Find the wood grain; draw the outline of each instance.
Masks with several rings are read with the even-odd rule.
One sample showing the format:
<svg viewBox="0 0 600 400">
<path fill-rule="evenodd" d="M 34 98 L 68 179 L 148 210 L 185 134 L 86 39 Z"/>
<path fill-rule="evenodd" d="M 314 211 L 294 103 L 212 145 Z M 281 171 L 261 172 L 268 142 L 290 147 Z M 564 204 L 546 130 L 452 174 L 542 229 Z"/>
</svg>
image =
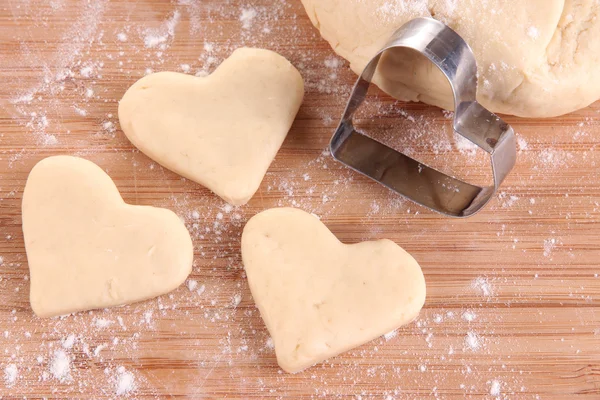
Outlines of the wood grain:
<svg viewBox="0 0 600 400">
<path fill-rule="evenodd" d="M 598 146 L 600 142 L 599 104 L 561 118 L 534 120 L 506 117 L 520 137 L 519 163 L 487 210 L 468 220 L 447 219 L 393 196 L 389 191 L 343 168 L 324 152 L 355 77 L 344 64 L 331 68 L 332 50 L 318 35 L 296 0 L 132 1 L 10 0 L 0 3 L 0 257 L 0 398 L 116 398 L 122 374 L 132 373 L 136 388 L 125 395 L 138 398 L 346 398 L 365 399 L 480 398 L 533 399 L 600 398 L 600 180 Z M 250 296 L 239 255 L 239 238 L 244 222 L 258 211 L 276 206 L 296 206 L 319 215 L 341 240 L 351 242 L 380 238 L 391 238 L 413 254 L 423 267 L 428 285 L 428 300 L 420 318 L 387 340 L 379 339 L 299 374 L 288 375 L 279 371 L 263 324 Z M 38 160 L 53 154 L 76 154 L 96 162 L 112 176 L 127 202 L 172 208 L 187 221 L 196 249 L 193 279 L 206 289 L 201 295 L 183 286 L 169 296 L 125 307 L 45 320 L 34 318 L 28 304 L 28 271 L 20 223 L 20 201 L 27 174 Z M 236 48 L 244 45 L 268 48 L 287 56 L 302 72 L 307 84 L 306 99 L 294 126 L 254 199 L 246 206 L 230 211 L 211 192 L 157 165 L 134 149 L 118 128 L 117 103 L 127 87 L 149 70 L 182 70 L 188 63 L 191 73 L 212 69 Z M 485 158 L 456 146 L 443 113 L 431 106 L 397 103 L 374 90 L 364 114 L 364 126 L 392 144 L 407 149 L 428 162 L 475 181 L 488 177 Z M 71 360 L 69 377 L 61 381 L 51 373 L 55 351 L 63 351 Z M 13 363 L 19 371 L 13 382 L 3 371 Z M 146 40 L 159 37 L 165 40 L 154 47 Z M 72 347 L 62 342 L 72 334 L 76 336 Z"/>
</svg>

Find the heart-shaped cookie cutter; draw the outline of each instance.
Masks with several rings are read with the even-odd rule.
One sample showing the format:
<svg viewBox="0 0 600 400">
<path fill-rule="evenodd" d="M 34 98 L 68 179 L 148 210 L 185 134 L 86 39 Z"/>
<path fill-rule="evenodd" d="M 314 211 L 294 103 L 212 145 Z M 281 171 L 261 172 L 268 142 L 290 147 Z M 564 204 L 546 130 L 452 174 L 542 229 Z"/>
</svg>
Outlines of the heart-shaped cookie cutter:
<svg viewBox="0 0 600 400">
<path fill-rule="evenodd" d="M 516 162 L 516 143 L 513 129 L 500 118 L 483 107 L 476 101 L 477 83 L 477 69 L 475 57 L 467 43 L 453 30 L 444 24 L 432 18 L 418 18 L 410 21 L 395 32 L 387 43 L 367 65 L 355 85 L 341 121 L 331 140 L 330 149 L 334 158 L 360 173 L 384 185 L 399 194 L 430 209 L 452 217 L 469 217 L 481 210 L 493 196 Z M 354 126 L 352 117 L 365 99 L 382 55 L 387 51 L 396 48 L 412 49 L 422 54 L 441 70 L 448 80 L 453 91 L 455 107 L 453 126 L 455 132 L 472 142 L 490 155 L 493 177 L 493 186 L 482 187 L 473 185 L 445 174 L 421 163 L 357 131 Z"/>
</svg>

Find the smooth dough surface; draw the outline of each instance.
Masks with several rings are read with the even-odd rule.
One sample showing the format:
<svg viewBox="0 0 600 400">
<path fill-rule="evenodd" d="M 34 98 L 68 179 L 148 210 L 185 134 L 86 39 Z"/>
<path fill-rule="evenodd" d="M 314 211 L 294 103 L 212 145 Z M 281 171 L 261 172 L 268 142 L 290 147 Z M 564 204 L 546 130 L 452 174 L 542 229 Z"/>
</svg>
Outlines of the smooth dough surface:
<svg viewBox="0 0 600 400">
<path fill-rule="evenodd" d="M 33 311 L 40 317 L 49 317 L 86 310 L 121 305 L 151 298 L 169 292 L 181 284 L 191 272 L 193 257 L 192 241 L 186 227 L 176 214 L 169 210 L 154 207 L 129 205 L 124 202 L 111 178 L 97 165 L 81 158 L 66 156 L 54 156 L 42 160 L 30 172 L 24 191 L 22 205 L 22 219 L 24 238 L 30 272 L 30 300 Z"/>
<path fill-rule="evenodd" d="M 283 57 L 271 51 L 259 49 L 243 48 L 237 50 L 208 77 L 198 77 L 172 72 L 161 72 L 145 76 L 128 89 L 119 104 L 119 118 L 122 129 L 131 142 L 148 156 L 164 166 L 208 188 L 231 204 L 240 205 L 247 203 L 257 190 L 268 168 L 282 144 L 296 116 L 304 96 L 304 84 L 300 74 L 292 64 Z"/>
<path fill-rule="evenodd" d="M 461 35 L 473 49 L 478 65 L 478 100 L 486 107 L 495 112 L 528 117 L 549 117 L 565 114 L 587 106 L 600 98 L 600 17 L 600 1 L 591 0 L 301 0 L 313 23 L 338 54 L 350 61 L 352 70 L 360 74 L 368 62 L 382 47 L 394 31 L 411 19 L 422 16 L 433 17 L 447 24 Z M 415 55 L 403 52 L 401 56 L 389 59 L 380 69 L 375 81 L 382 89 L 398 99 L 408 101 L 421 101 L 449 109 L 454 107 L 447 81 L 435 66 Z"/>
<path fill-rule="evenodd" d="M 253 297 L 274 343 L 278 363 L 283 370 L 292 373 L 298 372 L 319 362 L 367 342 L 410 322 L 416 318 L 424 303 L 426 291 L 424 277 L 419 265 L 407 252 L 391 241 L 383 240 L 347 245 L 340 242 L 318 218 L 299 209 L 287 208 L 275 208 L 260 213 L 249 220 L 242 233 L 242 258 Z"/>
</svg>

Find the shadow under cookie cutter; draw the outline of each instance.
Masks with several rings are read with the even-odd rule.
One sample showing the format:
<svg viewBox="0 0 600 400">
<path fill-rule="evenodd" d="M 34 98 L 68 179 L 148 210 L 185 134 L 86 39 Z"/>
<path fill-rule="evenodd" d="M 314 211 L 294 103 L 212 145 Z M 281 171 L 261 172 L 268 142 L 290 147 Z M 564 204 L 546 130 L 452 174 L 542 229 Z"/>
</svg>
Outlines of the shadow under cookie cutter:
<svg viewBox="0 0 600 400">
<path fill-rule="evenodd" d="M 360 173 L 384 185 L 399 194 L 434 211 L 453 217 L 469 217 L 481 210 L 490 200 L 516 162 L 516 144 L 514 130 L 500 118 L 483 107 L 476 101 L 477 81 L 477 67 L 473 52 L 465 41 L 453 30 L 439 21 L 429 18 L 418 18 L 408 22 L 395 32 L 380 52 L 369 62 L 356 83 L 341 121 L 331 140 L 330 149 L 334 158 Z M 439 68 L 448 80 L 454 95 L 455 111 L 453 123 L 454 131 L 490 154 L 494 186 L 479 187 L 447 175 L 423 164 L 359 132 L 354 128 L 352 116 L 364 101 L 382 55 L 392 48 L 405 48 L 415 50 L 423 55 Z"/>
</svg>

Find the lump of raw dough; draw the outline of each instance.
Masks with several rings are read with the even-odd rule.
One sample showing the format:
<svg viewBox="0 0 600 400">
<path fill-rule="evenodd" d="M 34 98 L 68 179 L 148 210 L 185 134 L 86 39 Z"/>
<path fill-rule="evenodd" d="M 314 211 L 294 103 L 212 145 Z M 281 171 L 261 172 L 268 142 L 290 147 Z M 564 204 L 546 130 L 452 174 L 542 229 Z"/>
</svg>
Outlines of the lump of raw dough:
<svg viewBox="0 0 600 400">
<path fill-rule="evenodd" d="M 594 0 L 344 0 L 301 0 L 313 23 L 338 54 L 350 61 L 352 70 L 360 74 L 368 62 L 385 43 L 394 31 L 411 19 L 423 16 L 433 17 L 442 21 L 458 32 L 473 49 L 478 63 L 478 100 L 487 108 L 495 112 L 528 117 L 548 117 L 560 115 L 585 107 L 600 98 L 600 18 L 600 3 Z M 391 95 L 401 100 L 426 102 L 448 109 L 453 109 L 453 101 L 445 79 L 438 69 L 422 58 L 407 58 L 401 63 L 410 67 L 389 69 L 384 78 L 380 73 L 375 78 L 375 83 Z"/>
<path fill-rule="evenodd" d="M 23 232 L 30 273 L 30 300 L 33 311 L 40 317 L 48 317 L 86 310 L 121 305 L 151 298 L 169 292 L 184 282 L 191 271 L 193 256 L 192 241 L 186 228 L 177 215 L 169 210 L 145 206 L 128 205 L 123 201 L 115 184 L 103 170 L 90 161 L 70 156 L 54 156 L 40 161 L 30 172 L 23 194 L 22 208 Z"/>
<path fill-rule="evenodd" d="M 274 342 L 278 363 L 285 371 L 293 373 L 367 342 L 410 322 L 416 318 L 425 301 L 425 280 L 419 265 L 407 252 L 391 241 L 383 240 L 347 245 L 340 242 L 315 216 L 294 208 L 278 208 L 261 212 L 248 221 L 242 235 L 242 258 L 253 297 Z"/>
<path fill-rule="evenodd" d="M 274 52 L 258 49 L 243 48 L 237 50 L 208 77 L 198 77 L 172 72 L 162 72 L 149 75 L 141 79 L 128 89 L 119 105 L 119 118 L 122 129 L 132 143 L 148 156 L 164 166 L 188 178 L 205 186 L 231 204 L 240 205 L 247 203 L 257 190 L 269 166 L 287 135 L 302 102 L 304 91 L 302 77 L 289 61 Z"/>
</svg>

